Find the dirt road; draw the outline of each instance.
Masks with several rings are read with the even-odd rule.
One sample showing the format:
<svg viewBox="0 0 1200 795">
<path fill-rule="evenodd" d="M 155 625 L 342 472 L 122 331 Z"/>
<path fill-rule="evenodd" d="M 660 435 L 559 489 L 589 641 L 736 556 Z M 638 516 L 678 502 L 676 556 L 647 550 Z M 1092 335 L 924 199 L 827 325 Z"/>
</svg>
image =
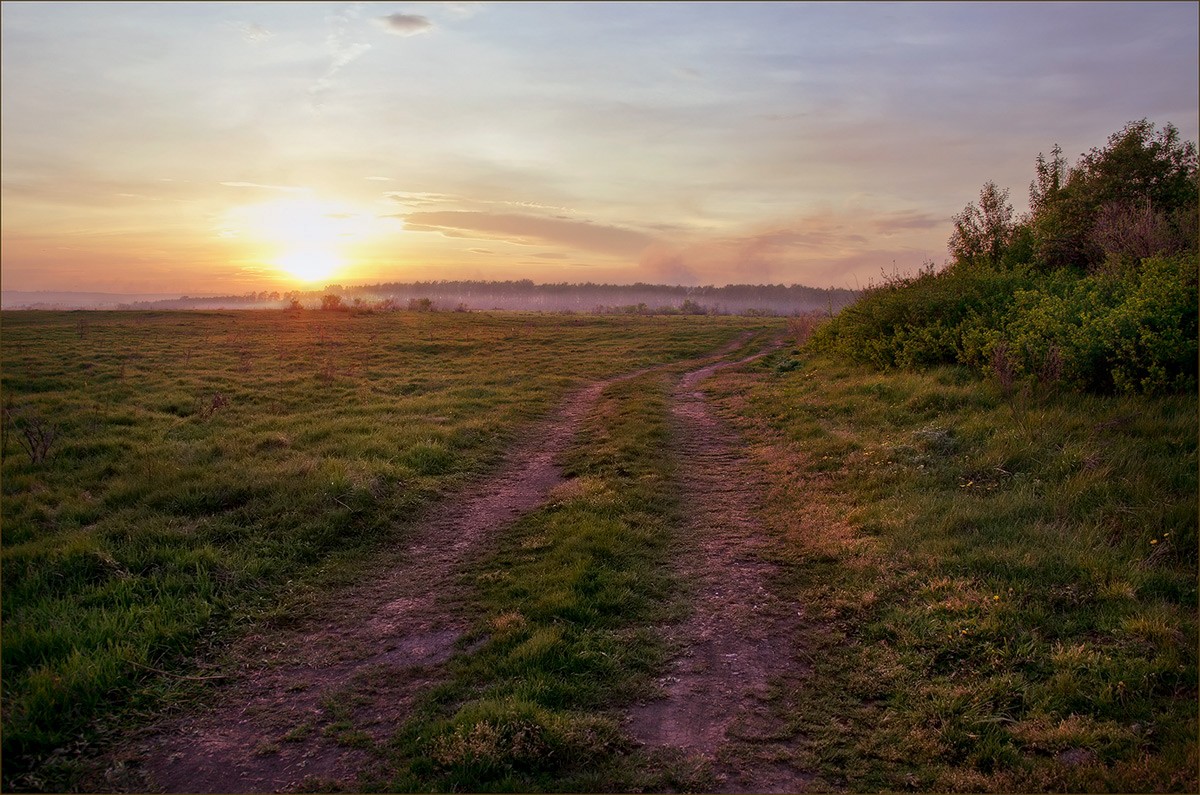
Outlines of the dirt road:
<svg viewBox="0 0 1200 795">
<path fill-rule="evenodd" d="M 702 382 L 721 368 L 745 364 L 767 351 L 740 361 L 712 363 L 683 375 L 673 390 L 671 403 L 684 507 L 688 520 L 683 532 L 686 547 L 678 563 L 680 579 L 693 587 L 690 616 L 683 624 L 664 629 L 675 647 L 683 649 L 659 682 L 663 697 L 632 709 L 627 729 L 639 741 L 652 749 L 672 749 L 692 756 L 710 771 L 720 792 L 801 792 L 812 778 L 792 764 L 787 728 L 771 714 L 771 687 L 797 687 L 805 672 L 795 647 L 802 618 L 799 608 L 775 597 L 768 586 L 775 567 L 757 555 L 767 541 L 757 515 L 764 490 L 757 473 L 741 452 L 742 442 L 712 411 L 702 391 Z"/>
<path fill-rule="evenodd" d="M 353 788 L 357 776 L 376 761 L 366 749 L 383 741 L 406 719 L 417 696 L 438 681 L 470 622 L 457 608 L 450 584 L 482 540 L 543 503 L 563 476 L 554 459 L 568 448 L 598 396 L 609 384 L 640 374 L 632 373 L 592 384 L 575 393 L 512 452 L 500 472 L 429 512 L 407 549 L 382 555 L 375 576 L 340 593 L 298 626 L 265 630 L 244 639 L 231 652 L 239 667 L 203 708 L 167 717 L 118 752 L 112 770 L 114 788 L 176 792 L 251 792 Z M 805 778 L 787 766 L 758 759 L 765 753 L 778 759 L 779 751 L 759 742 L 747 750 L 746 737 L 777 733 L 763 704 L 769 681 L 789 665 L 795 611 L 775 602 L 765 587 L 770 567 L 754 556 L 760 535 L 754 519 L 754 478 L 737 454 L 737 439 L 710 414 L 698 385 L 722 364 L 718 358 L 746 341 L 741 338 L 681 378 L 672 395 L 692 547 L 680 562 L 681 574 L 697 588 L 693 614 L 686 623 L 666 630 L 686 650 L 663 681 L 665 697 L 634 709 L 629 731 L 649 747 L 677 747 L 710 762 L 722 790 L 795 791 Z"/>
</svg>

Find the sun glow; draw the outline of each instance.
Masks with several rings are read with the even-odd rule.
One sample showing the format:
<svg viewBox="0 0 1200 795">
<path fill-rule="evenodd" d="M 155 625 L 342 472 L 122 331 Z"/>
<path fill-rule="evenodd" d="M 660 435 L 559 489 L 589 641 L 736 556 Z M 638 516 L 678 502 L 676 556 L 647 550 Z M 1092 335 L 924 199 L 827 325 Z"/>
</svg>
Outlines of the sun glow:
<svg viewBox="0 0 1200 795">
<path fill-rule="evenodd" d="M 312 282 L 327 279 L 348 268 L 347 248 L 367 241 L 377 221 L 372 215 L 353 211 L 344 206 L 310 197 L 300 197 L 235 208 L 227 214 L 223 235 L 248 238 L 267 246 L 269 253 L 262 259 L 297 281 Z"/>
<path fill-rule="evenodd" d="M 345 265 L 344 259 L 334 250 L 310 249 L 289 250 L 275 258 L 275 264 L 291 276 L 301 281 L 312 282 L 327 279 L 339 270 Z"/>
</svg>

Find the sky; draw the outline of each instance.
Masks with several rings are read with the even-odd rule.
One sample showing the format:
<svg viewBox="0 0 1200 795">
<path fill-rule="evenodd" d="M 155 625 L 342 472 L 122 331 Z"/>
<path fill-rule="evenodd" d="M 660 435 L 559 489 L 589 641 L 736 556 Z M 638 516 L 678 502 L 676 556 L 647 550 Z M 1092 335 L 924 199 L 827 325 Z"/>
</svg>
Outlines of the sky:
<svg viewBox="0 0 1200 795">
<path fill-rule="evenodd" d="M 945 259 L 952 220 L 989 180 L 1008 188 L 1017 212 L 1025 210 L 1035 157 L 1058 143 L 1072 160 L 1137 118 L 1175 125 L 1186 140 L 1196 141 L 1200 100 L 1200 3 L 1088 3 L 3 3 L 0 8 L 0 289 L 208 295 L 398 281 L 457 279 L 694 284 L 764 283 L 856 288 Z"/>
</svg>

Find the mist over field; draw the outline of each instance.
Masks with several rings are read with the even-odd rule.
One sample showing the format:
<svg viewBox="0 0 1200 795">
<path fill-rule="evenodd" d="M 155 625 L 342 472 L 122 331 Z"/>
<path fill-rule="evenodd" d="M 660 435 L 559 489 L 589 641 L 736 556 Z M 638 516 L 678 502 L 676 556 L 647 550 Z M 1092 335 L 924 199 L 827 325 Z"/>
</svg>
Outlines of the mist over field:
<svg viewBox="0 0 1200 795">
<path fill-rule="evenodd" d="M 128 295 L 93 293 L 8 291 L 0 293 L 4 309 L 70 310 L 75 309 L 279 309 L 296 305 L 307 308 L 320 308 L 326 296 L 337 296 L 345 308 L 406 308 L 415 301 L 427 310 L 513 310 L 517 311 L 718 314 L 794 315 L 812 312 L 834 313 L 853 301 L 859 292 L 845 289 L 822 289 L 793 285 L 738 285 L 695 287 L 659 285 L 535 284 L 529 280 L 502 282 L 441 282 L 352 286 L 330 285 L 321 290 L 263 291 L 243 295 L 213 296 Z"/>
</svg>

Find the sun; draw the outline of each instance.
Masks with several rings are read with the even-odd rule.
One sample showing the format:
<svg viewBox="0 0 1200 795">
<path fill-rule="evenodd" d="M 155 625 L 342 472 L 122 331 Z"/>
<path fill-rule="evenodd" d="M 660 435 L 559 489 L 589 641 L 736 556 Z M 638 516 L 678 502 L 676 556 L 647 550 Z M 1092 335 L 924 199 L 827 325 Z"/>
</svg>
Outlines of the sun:
<svg viewBox="0 0 1200 795">
<path fill-rule="evenodd" d="M 226 217 L 226 226 L 237 236 L 256 241 L 266 247 L 261 260 L 295 280 L 308 283 L 320 281 L 340 273 L 348 267 L 347 250 L 372 235 L 374 219 L 370 215 L 354 211 L 346 206 L 308 196 L 302 196 L 235 208 Z"/>
<path fill-rule="evenodd" d="M 318 248 L 299 248 L 286 251 L 275 259 L 275 265 L 297 280 L 305 282 L 315 282 L 329 278 L 345 265 L 344 259 L 334 250 Z"/>
</svg>

